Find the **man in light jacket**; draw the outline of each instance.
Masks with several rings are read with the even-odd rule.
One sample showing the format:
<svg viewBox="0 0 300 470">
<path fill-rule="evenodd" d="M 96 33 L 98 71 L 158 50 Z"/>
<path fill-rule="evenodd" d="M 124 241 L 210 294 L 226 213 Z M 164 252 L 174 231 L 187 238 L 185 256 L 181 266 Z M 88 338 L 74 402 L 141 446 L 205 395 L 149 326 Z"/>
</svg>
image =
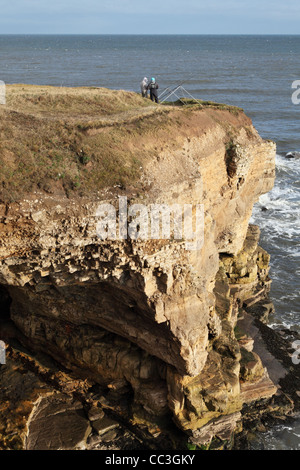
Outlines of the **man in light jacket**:
<svg viewBox="0 0 300 470">
<path fill-rule="evenodd" d="M 142 97 L 143 97 L 147 98 L 148 92 L 148 81 L 147 77 L 144 77 L 144 78 L 141 83 L 141 85 L 140 83 Z"/>
</svg>

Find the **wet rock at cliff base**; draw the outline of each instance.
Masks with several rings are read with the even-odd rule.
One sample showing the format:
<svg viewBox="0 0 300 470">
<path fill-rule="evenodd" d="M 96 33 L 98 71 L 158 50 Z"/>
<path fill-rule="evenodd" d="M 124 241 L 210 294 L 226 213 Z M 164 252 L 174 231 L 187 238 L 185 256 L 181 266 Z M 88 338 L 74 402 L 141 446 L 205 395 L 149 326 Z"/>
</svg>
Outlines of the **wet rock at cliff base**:
<svg viewBox="0 0 300 470">
<path fill-rule="evenodd" d="M 237 423 L 241 419 L 241 414 L 238 412 L 226 416 L 222 416 L 218 418 L 213 420 L 209 423 L 198 430 L 193 432 L 193 436 L 190 441 L 199 446 L 207 445 L 211 442 L 213 438 L 217 437 L 222 441 L 229 441 L 236 427 Z"/>
<path fill-rule="evenodd" d="M 256 303 L 250 307 L 247 307 L 247 313 L 248 311 L 251 315 L 259 320 L 264 323 L 267 324 L 269 317 L 274 311 L 274 305 L 272 302 L 262 299 L 264 300 L 260 300 Z"/>
<path fill-rule="evenodd" d="M 103 417 L 94 421 L 93 421 L 92 425 L 94 430 L 101 436 L 108 432 L 113 430 L 119 426 L 119 424 L 115 421 L 106 416 L 103 416 Z"/>
<path fill-rule="evenodd" d="M 105 416 L 105 415 L 104 411 L 100 408 L 96 407 L 92 407 L 89 411 L 88 413 L 88 417 L 91 422 L 101 419 Z"/>
<path fill-rule="evenodd" d="M 80 402 L 73 400 L 62 394 L 58 393 L 50 397 L 45 397 L 38 401 L 31 415 L 28 425 L 28 430 L 26 440 L 26 450 L 71 450 L 77 449 L 82 450 L 86 448 L 86 441 L 91 431 L 91 426 L 85 415 L 84 411 Z"/>
<path fill-rule="evenodd" d="M 300 152 L 296 151 L 292 151 L 294 152 L 288 152 L 285 156 L 285 158 L 289 158 L 287 159 L 294 158 L 300 158 Z"/>
</svg>

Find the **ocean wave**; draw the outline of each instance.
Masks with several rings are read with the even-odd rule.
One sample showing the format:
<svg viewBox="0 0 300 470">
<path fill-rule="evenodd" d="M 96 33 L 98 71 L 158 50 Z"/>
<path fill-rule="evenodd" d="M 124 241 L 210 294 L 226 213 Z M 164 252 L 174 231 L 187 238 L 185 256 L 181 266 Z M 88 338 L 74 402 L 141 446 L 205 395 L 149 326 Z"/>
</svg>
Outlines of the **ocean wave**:
<svg viewBox="0 0 300 470">
<path fill-rule="evenodd" d="M 256 441 L 253 442 L 252 447 L 254 449 L 260 450 L 261 448 L 271 450 L 300 450 L 299 434 L 300 424 L 300 419 L 294 422 L 293 426 L 285 425 L 278 425 L 274 427 L 271 431 L 264 433 L 258 433 Z"/>
<path fill-rule="evenodd" d="M 276 168 L 276 177 L 273 189 L 266 194 L 262 195 L 254 206 L 250 222 L 259 225 L 261 232 L 260 245 L 271 255 L 270 268 L 270 276 L 272 280 L 271 291 L 271 297 L 275 307 L 275 312 L 270 318 L 270 326 L 274 328 L 286 328 L 299 330 L 300 317 L 299 292 L 299 278 L 300 274 L 299 267 L 300 245 L 300 193 L 299 189 L 300 171 L 300 164 L 299 159 L 288 159 L 283 155 L 278 153 L 275 160 Z"/>
<path fill-rule="evenodd" d="M 298 161 L 284 158 L 285 157 L 277 153 L 276 158 L 276 178 L 274 186 L 272 190 L 266 194 L 262 195 L 254 206 L 251 221 L 252 223 L 256 223 L 265 230 L 269 237 L 273 239 L 279 236 L 289 239 L 300 238 L 300 194 L 298 184 L 300 173 L 300 166 Z"/>
</svg>

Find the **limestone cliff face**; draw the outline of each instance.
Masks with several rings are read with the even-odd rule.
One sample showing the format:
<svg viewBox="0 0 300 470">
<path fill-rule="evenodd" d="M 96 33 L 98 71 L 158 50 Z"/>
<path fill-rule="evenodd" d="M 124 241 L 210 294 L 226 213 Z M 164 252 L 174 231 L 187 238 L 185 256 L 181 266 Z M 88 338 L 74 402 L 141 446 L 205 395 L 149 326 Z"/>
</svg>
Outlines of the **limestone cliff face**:
<svg viewBox="0 0 300 470">
<path fill-rule="evenodd" d="M 259 230 L 248 226 L 253 206 L 259 196 L 272 188 L 274 177 L 275 145 L 262 140 L 244 113 L 227 110 L 195 108 L 191 110 L 168 110 L 169 116 L 176 121 L 176 139 L 168 141 L 167 135 L 153 147 L 156 136 L 143 132 L 136 141 L 136 152 L 148 146 L 152 138 L 150 155 L 143 161 L 139 180 L 128 189 L 106 187 L 93 196 L 74 197 L 38 192 L 0 206 L 0 282 L 10 299 L 9 322 L 2 323 L 2 336 L 7 339 L 14 337 L 30 350 L 45 352 L 63 366 L 105 387 L 120 397 L 131 396 L 131 412 L 136 420 L 154 421 L 171 413 L 176 424 L 200 442 L 208 440 L 215 434 L 234 429 L 243 402 L 271 395 L 276 392 L 257 356 L 248 360 L 235 331 L 239 310 L 247 299 L 268 290 L 268 255 L 258 248 Z M 100 240 L 97 234 L 97 209 L 100 203 L 110 203 L 117 207 L 119 196 L 128 196 L 128 204 L 204 204 L 204 243 L 200 250 L 187 250 L 185 240 L 170 239 L 148 240 Z M 242 384 L 265 383 L 257 389 L 247 394 Z M 221 418 L 224 424 L 221 428 L 216 421 Z"/>
</svg>

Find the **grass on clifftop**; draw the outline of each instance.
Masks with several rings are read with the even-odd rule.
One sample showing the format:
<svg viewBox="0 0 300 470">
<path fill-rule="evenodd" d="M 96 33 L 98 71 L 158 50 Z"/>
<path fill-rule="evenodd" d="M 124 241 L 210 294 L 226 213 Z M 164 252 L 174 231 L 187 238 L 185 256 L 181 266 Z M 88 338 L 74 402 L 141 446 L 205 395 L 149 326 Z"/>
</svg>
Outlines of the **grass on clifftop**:
<svg viewBox="0 0 300 470">
<path fill-rule="evenodd" d="M 207 101 L 199 99 L 185 98 L 181 98 L 178 100 L 173 102 L 169 102 L 167 101 L 162 104 L 182 107 L 183 106 L 189 107 L 193 106 L 194 109 L 196 105 L 199 109 L 207 108 L 223 110 L 227 110 L 233 113 L 236 113 L 243 112 L 243 109 L 239 107 L 222 103 L 219 103 L 211 101 Z"/>
<path fill-rule="evenodd" d="M 106 185 L 124 184 L 137 178 L 140 170 L 140 163 L 133 149 L 128 146 L 128 134 L 125 129 L 121 129 L 122 123 L 141 118 L 156 109 L 151 102 L 143 99 L 135 93 L 93 88 L 63 88 L 43 86 L 19 85 L 7 85 L 6 105 L 0 106 L 0 160 L 1 168 L 0 197 L 2 201 L 13 201 L 34 190 L 42 190 L 51 193 L 63 192 L 68 195 L 72 192 L 85 194 L 96 189 L 101 189 Z M 93 129 L 98 131 L 93 133 Z"/>
<path fill-rule="evenodd" d="M 69 88 L 27 85 L 6 85 L 6 105 L 0 105 L 0 199 L 4 202 L 18 200 L 28 193 L 38 190 L 51 194 L 74 195 L 84 196 L 115 185 L 126 188 L 139 180 L 144 162 L 156 155 L 163 147 L 171 142 L 175 144 L 178 137 L 189 125 L 189 113 L 192 106 L 177 107 L 156 105 L 149 100 L 144 99 L 137 93 L 89 87 Z M 185 114 L 187 120 L 183 126 Z"/>
<path fill-rule="evenodd" d="M 121 90 L 109 90 L 104 88 L 88 87 L 80 87 L 74 88 L 28 85 L 7 85 L 7 92 L 6 103 L 8 108 L 17 112 L 23 112 L 41 117 L 45 116 L 48 118 L 53 117 L 56 119 L 63 118 L 72 119 L 84 118 L 84 119 L 107 116 L 124 112 L 134 110 L 138 107 L 143 108 L 149 107 L 152 103 L 142 99 L 139 95 Z"/>
</svg>

